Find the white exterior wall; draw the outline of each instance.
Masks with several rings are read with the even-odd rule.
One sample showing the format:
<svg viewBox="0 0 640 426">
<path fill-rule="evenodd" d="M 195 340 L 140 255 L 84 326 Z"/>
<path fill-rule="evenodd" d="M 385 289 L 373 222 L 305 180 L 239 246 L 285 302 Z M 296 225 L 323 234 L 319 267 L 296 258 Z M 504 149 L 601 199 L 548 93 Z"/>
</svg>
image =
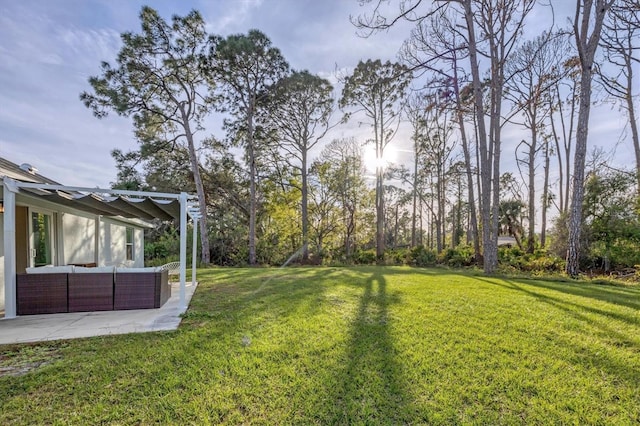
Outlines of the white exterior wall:
<svg viewBox="0 0 640 426">
<path fill-rule="evenodd" d="M 4 243 L 0 245 L 0 305 L 0 310 L 5 310 L 5 287 L 4 282 L 5 284 L 4 275 Z M 0 213 L 0 232 L 1 240 L 4 241 L 4 214 Z M 2 190 L 0 189 L 0 195 Z"/>
<path fill-rule="evenodd" d="M 98 266 L 113 266 L 144 267 L 144 234 L 143 230 L 138 228 L 105 218 L 103 218 L 100 224 L 99 253 L 99 257 Z M 134 245 L 133 249 L 134 257 L 133 261 L 126 259 L 126 227 L 134 228 Z"/>
<path fill-rule="evenodd" d="M 134 228 L 134 260 L 135 258 L 134 265 L 136 267 L 144 267 L 144 229 Z"/>
<path fill-rule="evenodd" d="M 80 263 L 91 263 L 96 262 L 96 219 L 92 218 L 82 217 L 67 213 L 62 213 L 62 233 L 63 231 L 62 246 L 59 253 L 62 260 L 61 264 Z"/>
</svg>

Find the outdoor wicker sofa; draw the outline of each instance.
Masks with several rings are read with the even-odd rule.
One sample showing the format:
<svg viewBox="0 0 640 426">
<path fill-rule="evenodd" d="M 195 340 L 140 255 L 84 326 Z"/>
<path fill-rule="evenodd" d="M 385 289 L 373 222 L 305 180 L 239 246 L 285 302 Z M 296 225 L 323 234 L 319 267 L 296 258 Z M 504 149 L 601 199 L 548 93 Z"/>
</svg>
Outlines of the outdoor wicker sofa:
<svg viewBox="0 0 640 426">
<path fill-rule="evenodd" d="M 68 312 L 68 273 L 57 273 L 54 272 L 45 274 L 18 274 L 16 283 L 17 301 L 17 314 L 20 315 L 60 313 Z"/>
<path fill-rule="evenodd" d="M 91 268 L 65 266 L 63 267 L 50 267 L 28 268 L 26 273 L 17 275 L 16 287 L 17 295 L 17 311 L 18 315 L 115 310 L 159 308 L 169 299 L 171 292 L 167 270 L 162 271 L 155 268 L 115 268 L 111 267 Z"/>
<path fill-rule="evenodd" d="M 168 279 L 168 271 L 154 268 L 117 268 L 115 273 L 114 294 L 114 310 L 158 308 L 164 304 L 170 296 L 171 288 Z"/>
</svg>

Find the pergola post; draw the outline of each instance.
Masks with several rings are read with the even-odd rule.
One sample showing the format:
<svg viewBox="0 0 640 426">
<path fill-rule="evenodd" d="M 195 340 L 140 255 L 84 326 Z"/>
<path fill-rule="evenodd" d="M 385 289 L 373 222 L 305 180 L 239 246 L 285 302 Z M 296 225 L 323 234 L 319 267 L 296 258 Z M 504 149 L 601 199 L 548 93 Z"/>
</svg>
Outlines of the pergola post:
<svg viewBox="0 0 640 426">
<path fill-rule="evenodd" d="M 13 181 L 6 177 L 3 182 L 3 189 L 4 223 L 3 227 L 4 235 L 4 288 L 5 318 L 15 318 L 17 314 L 16 271 L 16 264 L 15 249 L 16 245 L 15 222 L 15 214 L 16 210 L 15 193 L 16 189 Z"/>
<path fill-rule="evenodd" d="M 199 207 L 197 204 L 189 207 L 188 209 L 188 213 L 192 220 L 193 226 L 193 230 L 192 257 L 192 271 L 191 278 L 192 282 L 191 285 L 195 287 L 196 281 L 196 266 L 197 250 L 198 220 L 202 217 L 200 213 Z"/>
<path fill-rule="evenodd" d="M 193 231 L 192 254 L 192 271 L 191 276 L 192 284 L 190 285 L 194 286 L 196 282 L 196 268 L 197 246 L 197 227 L 198 229 L 197 223 L 198 219 L 197 215 L 192 215 L 193 225 Z"/>
<path fill-rule="evenodd" d="M 180 310 L 186 310 L 186 292 L 185 288 L 186 284 L 186 265 L 187 257 L 186 259 L 187 241 L 187 193 L 181 191 L 179 200 L 180 202 Z"/>
</svg>

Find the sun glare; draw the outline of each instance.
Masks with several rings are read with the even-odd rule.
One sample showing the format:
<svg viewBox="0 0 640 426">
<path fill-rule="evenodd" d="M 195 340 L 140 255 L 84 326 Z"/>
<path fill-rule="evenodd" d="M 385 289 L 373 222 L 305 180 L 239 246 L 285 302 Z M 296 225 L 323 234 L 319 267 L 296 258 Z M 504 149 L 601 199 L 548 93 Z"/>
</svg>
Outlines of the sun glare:
<svg viewBox="0 0 640 426">
<path fill-rule="evenodd" d="M 395 149 L 391 146 L 387 146 L 384 151 L 383 158 L 376 158 L 376 153 L 374 147 L 370 147 L 365 150 L 363 158 L 366 166 L 367 170 L 374 172 L 379 167 L 384 169 L 396 161 L 397 157 L 397 153 Z"/>
</svg>

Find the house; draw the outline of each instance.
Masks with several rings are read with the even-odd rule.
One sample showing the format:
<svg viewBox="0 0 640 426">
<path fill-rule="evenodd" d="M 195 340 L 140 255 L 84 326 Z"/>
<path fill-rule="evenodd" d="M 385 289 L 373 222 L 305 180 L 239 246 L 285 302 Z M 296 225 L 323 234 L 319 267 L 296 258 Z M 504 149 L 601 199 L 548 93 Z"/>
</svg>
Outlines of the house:
<svg viewBox="0 0 640 426">
<path fill-rule="evenodd" d="M 41 175 L 29 164 L 19 165 L 0 157 L 0 174 L 3 184 L 0 188 L 0 233 L 4 243 L 0 248 L 0 300 L 0 310 L 5 312 L 5 317 L 10 318 L 16 315 L 16 274 L 24 273 L 27 268 L 49 265 L 104 266 L 124 266 L 138 268 L 144 267 L 144 229 L 152 226 L 150 220 L 155 218 L 165 220 L 180 219 L 181 229 L 186 229 L 187 215 L 197 216 L 193 198 L 186 193 L 172 194 L 132 191 L 123 191 L 93 188 L 68 187 Z M 181 232 L 181 288 L 185 285 L 186 233 Z"/>
<path fill-rule="evenodd" d="M 498 247 L 505 247 L 509 248 L 517 246 L 517 240 L 512 236 L 503 236 L 499 235 L 497 243 Z"/>
</svg>

